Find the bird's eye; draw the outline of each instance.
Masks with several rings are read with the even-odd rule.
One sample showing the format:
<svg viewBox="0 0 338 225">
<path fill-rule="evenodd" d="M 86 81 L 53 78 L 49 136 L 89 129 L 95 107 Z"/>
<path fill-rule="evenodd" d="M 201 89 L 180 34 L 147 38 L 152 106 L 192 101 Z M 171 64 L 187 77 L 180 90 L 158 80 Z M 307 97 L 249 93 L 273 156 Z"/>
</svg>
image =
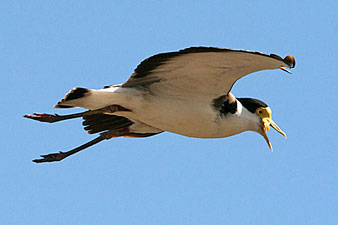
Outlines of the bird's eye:
<svg viewBox="0 0 338 225">
<path fill-rule="evenodd" d="M 261 110 L 259 110 L 258 113 L 261 114 L 264 112 Z"/>
</svg>

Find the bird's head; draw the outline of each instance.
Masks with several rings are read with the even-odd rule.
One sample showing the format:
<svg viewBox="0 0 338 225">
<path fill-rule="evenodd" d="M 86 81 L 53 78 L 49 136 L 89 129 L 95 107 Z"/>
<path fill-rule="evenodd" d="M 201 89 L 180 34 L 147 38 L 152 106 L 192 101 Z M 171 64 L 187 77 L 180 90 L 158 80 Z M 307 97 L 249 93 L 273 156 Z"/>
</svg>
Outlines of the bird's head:
<svg viewBox="0 0 338 225">
<path fill-rule="evenodd" d="M 258 133 L 260 133 L 264 138 L 269 146 L 272 152 L 273 150 L 272 146 L 267 136 L 266 132 L 270 130 L 270 126 L 274 128 L 275 130 L 281 134 L 286 138 L 287 137 L 286 135 L 277 125 L 272 119 L 272 112 L 270 108 L 268 107 L 258 107 L 255 111 L 255 112 L 260 118 L 260 123 Z"/>
<path fill-rule="evenodd" d="M 253 114 L 253 117 L 255 122 L 252 130 L 262 135 L 266 141 L 272 152 L 273 150 L 271 143 L 268 138 L 266 132 L 270 130 L 270 126 L 285 137 L 286 139 L 286 134 L 282 131 L 272 119 L 272 112 L 270 108 L 263 102 L 259 100 L 251 98 L 238 98 L 238 99 L 241 103 L 249 112 Z"/>
</svg>

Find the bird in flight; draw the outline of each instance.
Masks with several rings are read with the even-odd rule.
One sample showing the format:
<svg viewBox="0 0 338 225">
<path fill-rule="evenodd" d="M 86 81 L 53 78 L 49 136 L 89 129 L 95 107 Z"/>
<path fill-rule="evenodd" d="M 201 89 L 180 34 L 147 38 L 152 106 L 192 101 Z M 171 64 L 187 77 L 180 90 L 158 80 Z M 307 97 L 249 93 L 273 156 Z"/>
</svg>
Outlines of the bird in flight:
<svg viewBox="0 0 338 225">
<path fill-rule="evenodd" d="M 270 69 L 281 69 L 290 73 L 286 68 L 293 68 L 295 64 L 294 56 L 287 56 L 283 58 L 275 54 L 266 54 L 259 52 L 210 47 L 191 47 L 179 51 L 156 54 L 142 61 L 128 80 L 122 84 L 108 86 L 98 90 L 76 87 L 72 89 L 53 108 L 70 108 L 79 107 L 87 109 L 87 111 L 73 114 L 64 115 L 40 113 L 28 114 L 23 117 L 39 121 L 52 123 L 69 119 L 82 117 L 84 129 L 90 134 L 98 133 L 98 137 L 80 146 L 69 151 L 41 155 L 40 159 L 32 160 L 37 163 L 59 161 L 101 141 L 117 137 L 148 137 L 166 131 L 190 137 L 201 138 L 222 138 L 234 135 L 246 131 L 253 131 L 263 136 L 269 147 L 272 151 L 272 146 L 266 134 L 270 126 L 286 138 L 286 134 L 273 122 L 271 109 L 263 101 L 252 98 L 237 98 L 230 92 L 232 87 L 237 80 L 244 76 L 258 71 Z"/>
</svg>

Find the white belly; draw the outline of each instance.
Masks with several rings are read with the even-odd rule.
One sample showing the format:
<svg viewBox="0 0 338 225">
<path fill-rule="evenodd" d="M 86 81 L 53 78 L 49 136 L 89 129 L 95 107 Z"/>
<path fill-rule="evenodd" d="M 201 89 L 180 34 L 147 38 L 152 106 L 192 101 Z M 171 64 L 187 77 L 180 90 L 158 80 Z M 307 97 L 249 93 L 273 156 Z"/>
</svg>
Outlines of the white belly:
<svg viewBox="0 0 338 225">
<path fill-rule="evenodd" d="M 113 98 L 108 101 L 105 105 L 118 104 L 132 111 L 120 111 L 113 114 L 123 116 L 135 121 L 138 121 L 157 129 L 164 131 L 180 134 L 185 136 L 201 138 L 219 138 L 231 136 L 242 132 L 249 129 L 242 112 L 243 106 L 238 102 L 238 111 L 234 114 L 229 113 L 221 116 L 218 111 L 216 111 L 212 105 L 213 98 L 209 96 L 179 96 L 175 95 L 171 96 L 167 94 L 153 94 L 135 88 L 117 88 L 112 93 Z M 114 94 L 118 92 L 118 96 Z"/>
<path fill-rule="evenodd" d="M 213 109 L 211 100 L 196 99 L 196 101 L 188 100 L 184 98 L 161 98 L 154 96 L 149 98 L 140 100 L 137 105 L 134 105 L 133 112 L 128 114 L 128 117 L 142 122 L 158 129 L 175 133 L 190 137 L 205 138 L 218 138 L 230 136 L 239 133 L 243 131 L 237 122 L 238 116 L 235 114 L 231 114 L 226 117 L 221 117 L 217 111 Z"/>
</svg>

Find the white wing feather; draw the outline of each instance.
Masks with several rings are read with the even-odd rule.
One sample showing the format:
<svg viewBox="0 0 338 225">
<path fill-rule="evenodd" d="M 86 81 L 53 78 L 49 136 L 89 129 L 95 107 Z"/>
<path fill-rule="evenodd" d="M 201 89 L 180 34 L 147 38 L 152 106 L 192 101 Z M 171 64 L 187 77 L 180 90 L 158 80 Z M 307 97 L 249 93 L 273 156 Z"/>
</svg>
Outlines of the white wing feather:
<svg viewBox="0 0 338 225">
<path fill-rule="evenodd" d="M 246 75 L 260 70 L 275 69 L 282 67 L 292 67 L 292 65 L 288 65 L 282 58 L 274 54 L 268 55 L 263 53 L 240 50 L 200 47 L 195 47 L 175 52 L 159 54 L 151 57 L 142 62 L 135 70 L 135 72 L 127 82 L 122 87 L 146 86 L 152 93 L 160 95 L 179 96 L 196 96 L 196 95 L 214 98 L 229 93 L 233 85 L 237 80 Z"/>
</svg>

